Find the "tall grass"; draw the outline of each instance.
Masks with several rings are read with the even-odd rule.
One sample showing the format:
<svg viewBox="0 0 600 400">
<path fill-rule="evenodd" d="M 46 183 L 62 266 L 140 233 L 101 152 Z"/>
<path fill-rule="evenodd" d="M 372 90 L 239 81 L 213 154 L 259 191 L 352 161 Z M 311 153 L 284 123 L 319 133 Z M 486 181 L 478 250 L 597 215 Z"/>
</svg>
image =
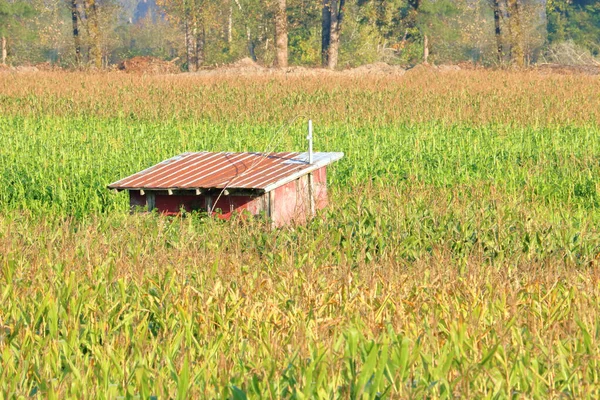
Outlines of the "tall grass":
<svg viewBox="0 0 600 400">
<path fill-rule="evenodd" d="M 127 118 L 137 120 L 171 121 L 192 120 L 269 125 L 283 122 L 299 114 L 309 115 L 320 124 L 342 123 L 348 126 L 368 126 L 426 123 L 433 121 L 455 124 L 508 124 L 533 127 L 562 125 L 577 126 L 596 124 L 600 121 L 600 81 L 594 76 L 541 75 L 537 73 L 511 73 L 499 71 L 462 71 L 449 73 L 409 73 L 401 77 L 349 77 L 337 76 L 295 77 L 247 77 L 155 76 L 135 76 L 124 74 L 94 74 L 72 73 L 0 74 L 0 115 L 40 116 L 45 115 L 72 117 Z"/>
<path fill-rule="evenodd" d="M 339 78 L 211 80 L 183 77 L 134 77 L 119 75 L 39 74 L 34 81 L 0 74 L 0 257 L 0 398 L 36 395 L 42 397 L 314 398 L 451 397 L 598 397 L 599 329 L 598 257 L 600 242 L 597 181 L 600 144 L 596 113 L 583 111 L 597 103 L 597 79 L 479 71 L 447 75 L 414 75 L 392 80 Z M 216 221 L 194 216 L 179 218 L 128 214 L 126 196 L 105 191 L 106 184 L 177 153 L 192 150 L 262 150 L 278 127 L 296 113 L 308 113 L 317 120 L 317 150 L 346 152 L 346 157 L 330 169 L 330 207 L 308 225 L 272 230 L 253 220 Z M 281 139 L 278 150 L 304 150 L 304 127 L 296 123 Z"/>
</svg>

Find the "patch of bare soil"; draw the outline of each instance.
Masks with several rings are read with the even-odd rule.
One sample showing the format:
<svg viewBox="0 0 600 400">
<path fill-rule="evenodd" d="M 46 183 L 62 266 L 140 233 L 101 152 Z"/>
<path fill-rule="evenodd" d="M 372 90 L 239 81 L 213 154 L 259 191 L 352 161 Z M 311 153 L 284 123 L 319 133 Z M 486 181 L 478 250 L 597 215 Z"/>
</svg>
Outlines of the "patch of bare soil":
<svg viewBox="0 0 600 400">
<path fill-rule="evenodd" d="M 34 66 L 39 71 L 61 71 L 64 69 L 59 66 L 60 65 L 53 64 L 49 62 L 45 62 L 43 63 L 39 63 Z"/>
<path fill-rule="evenodd" d="M 256 62 L 254 61 L 250 58 L 246 57 L 246 58 L 241 59 L 228 66 L 228 68 L 232 69 L 249 70 L 264 70 L 265 68 L 260 65 Z"/>
<path fill-rule="evenodd" d="M 269 74 L 271 70 L 260 65 L 250 58 L 246 57 L 231 64 L 224 65 L 213 69 L 205 69 L 191 73 L 197 75 L 220 76 L 229 76 L 233 75 L 240 76 L 248 76 Z"/>
<path fill-rule="evenodd" d="M 460 66 L 456 65 L 450 65 L 444 64 L 436 67 L 438 72 L 444 73 L 448 72 L 452 72 L 459 71 L 462 69 Z"/>
<path fill-rule="evenodd" d="M 321 68 L 303 67 L 288 67 L 290 68 L 275 70 L 280 72 L 278 73 L 288 76 L 314 76 L 333 75 L 339 72 L 328 69 Z"/>
<path fill-rule="evenodd" d="M 481 70 L 486 68 L 482 65 L 483 64 L 472 62 L 474 61 L 465 61 L 455 64 L 462 70 Z"/>
<path fill-rule="evenodd" d="M 429 64 L 418 64 L 406 70 L 407 74 L 424 73 L 430 73 L 435 72 L 437 71 L 437 67 L 433 65 Z"/>
<path fill-rule="evenodd" d="M 461 71 L 462 70 L 461 66 L 452 64 L 443 64 L 438 66 L 430 64 L 419 64 L 407 70 L 407 73 L 411 74 L 420 73 L 445 73 Z"/>
<path fill-rule="evenodd" d="M 294 67 L 282 68 L 270 68 L 264 67 L 249 58 L 244 58 L 234 63 L 211 69 L 205 69 L 191 74 L 197 75 L 210 76 L 255 76 L 259 75 L 288 76 L 321 76 L 326 75 L 349 76 L 362 76 L 366 75 L 381 76 L 393 75 L 400 76 L 404 74 L 405 70 L 398 66 L 394 66 L 383 63 L 377 63 L 360 66 L 356 68 L 341 70 L 332 70 L 321 68 Z"/>
<path fill-rule="evenodd" d="M 28 65 L 21 65 L 23 66 L 18 66 L 14 67 L 14 70 L 17 72 L 38 72 L 39 70 L 36 66 Z"/>
<path fill-rule="evenodd" d="M 405 74 L 406 70 L 398 66 L 390 65 L 386 63 L 382 62 L 378 62 L 364 65 L 348 70 L 342 71 L 343 74 L 352 76 L 359 75 L 359 76 L 366 75 L 384 76 L 389 75 L 400 76 Z"/>
<path fill-rule="evenodd" d="M 550 73 L 565 75 L 585 74 L 586 75 L 600 75 L 600 65 L 573 65 L 551 64 L 539 64 L 532 68 L 534 71 L 545 74 L 552 74 Z"/>
<path fill-rule="evenodd" d="M 122 61 L 118 66 L 118 69 L 130 73 L 162 74 L 171 74 L 180 72 L 179 68 L 173 61 L 169 62 L 155 57 L 143 56 L 138 56 L 127 60 Z"/>
<path fill-rule="evenodd" d="M 43 62 L 45 63 L 40 63 L 33 65 L 24 65 L 14 66 L 4 65 L 0 64 L 0 72 L 19 72 L 28 73 L 44 71 L 64 71 L 64 69 L 57 65 L 49 62 Z"/>
</svg>

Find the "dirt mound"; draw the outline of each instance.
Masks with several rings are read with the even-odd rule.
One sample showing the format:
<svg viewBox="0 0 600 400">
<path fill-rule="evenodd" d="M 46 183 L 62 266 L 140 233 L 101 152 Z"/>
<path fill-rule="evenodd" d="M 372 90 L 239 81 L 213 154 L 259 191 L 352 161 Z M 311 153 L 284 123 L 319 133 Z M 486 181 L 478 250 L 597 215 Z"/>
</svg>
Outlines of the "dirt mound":
<svg viewBox="0 0 600 400">
<path fill-rule="evenodd" d="M 471 61 L 463 61 L 456 64 L 462 70 L 478 70 L 485 69 L 485 68 L 482 64 Z"/>
<path fill-rule="evenodd" d="M 17 66 L 13 69 L 18 72 L 37 72 L 40 70 L 35 66 L 27 65 L 23 65 L 21 66 Z"/>
<path fill-rule="evenodd" d="M 260 70 L 264 69 L 264 68 L 247 56 L 246 58 L 241 59 L 229 65 L 225 66 L 226 69 L 249 69 Z"/>
<path fill-rule="evenodd" d="M 399 66 L 394 66 L 383 62 L 377 62 L 375 63 L 363 65 L 343 72 L 350 75 L 402 75 L 407 71 Z"/>
<path fill-rule="evenodd" d="M 246 57 L 239 60 L 234 63 L 200 69 L 198 72 L 192 72 L 190 74 L 208 76 L 228 76 L 235 75 L 244 76 L 251 75 L 249 76 L 269 74 L 273 73 L 274 69 L 266 68 L 257 63 L 250 58 Z"/>
<path fill-rule="evenodd" d="M 453 64 L 443 64 L 438 66 L 430 64 L 426 64 L 422 63 L 414 66 L 406 71 L 411 74 L 418 73 L 446 73 L 460 71 L 463 69 L 461 66 Z"/>
<path fill-rule="evenodd" d="M 46 72 L 55 71 L 62 71 L 63 69 L 60 65 L 54 64 L 48 61 L 44 62 L 33 65 L 40 71 L 44 71 Z"/>
<path fill-rule="evenodd" d="M 278 76 L 288 76 L 293 77 L 334 75 L 353 76 L 362 76 L 366 75 L 379 76 L 400 76 L 404 74 L 405 70 L 398 66 L 391 65 L 381 62 L 360 66 L 356 68 L 338 71 L 321 68 L 314 68 L 298 66 L 292 66 L 285 68 L 270 68 L 264 67 L 249 58 L 244 58 L 231 64 L 226 65 L 211 69 L 201 70 L 193 74 L 199 75 L 218 76 L 228 76 L 232 75 L 243 76 L 269 75 Z"/>
<path fill-rule="evenodd" d="M 284 74 L 285 76 L 300 77 L 314 77 L 326 75 L 335 75 L 337 72 L 329 69 L 313 67 L 292 66 L 285 69 L 273 70 L 277 73 Z"/>
<path fill-rule="evenodd" d="M 250 76 L 270 74 L 281 72 L 280 70 L 269 68 L 265 68 L 250 58 L 246 57 L 239 60 L 233 63 L 200 70 L 196 72 L 191 73 L 195 75 L 212 76 Z"/>
<path fill-rule="evenodd" d="M 460 71 L 463 68 L 459 67 L 461 66 L 448 64 L 444 64 L 437 67 L 437 69 L 438 71 L 443 73 L 446 72 Z"/>
<path fill-rule="evenodd" d="M 547 74 L 552 73 L 564 75 L 584 74 L 587 75 L 600 75 L 600 65 L 572 65 L 550 64 L 540 64 L 536 66 L 535 65 L 534 70 L 538 72 Z"/>
<path fill-rule="evenodd" d="M 158 58 L 147 56 L 139 56 L 123 61 L 118 65 L 118 69 L 130 73 L 138 73 L 161 74 L 171 74 L 180 72 L 179 68 L 173 61 L 169 62 Z"/>
<path fill-rule="evenodd" d="M 437 67 L 434 66 L 430 64 L 418 64 L 405 71 L 410 74 L 419 73 L 437 72 Z"/>
</svg>

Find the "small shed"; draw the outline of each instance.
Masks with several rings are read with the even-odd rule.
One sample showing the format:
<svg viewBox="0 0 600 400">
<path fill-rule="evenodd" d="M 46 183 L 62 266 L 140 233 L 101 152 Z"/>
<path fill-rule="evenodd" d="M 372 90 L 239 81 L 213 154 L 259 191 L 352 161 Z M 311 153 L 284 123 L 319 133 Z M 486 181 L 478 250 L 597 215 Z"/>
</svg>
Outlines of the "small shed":
<svg viewBox="0 0 600 400">
<path fill-rule="evenodd" d="M 277 227 L 296 221 L 303 221 L 327 205 L 327 165 L 344 157 L 341 152 L 313 153 L 282 152 L 278 153 L 230 152 L 203 152 L 184 153 L 109 185 L 108 189 L 129 191 L 131 210 L 156 210 L 165 214 L 176 214 L 182 211 L 204 211 L 219 218 L 228 219 L 235 213 L 249 212 L 254 215 L 265 214 Z"/>
</svg>

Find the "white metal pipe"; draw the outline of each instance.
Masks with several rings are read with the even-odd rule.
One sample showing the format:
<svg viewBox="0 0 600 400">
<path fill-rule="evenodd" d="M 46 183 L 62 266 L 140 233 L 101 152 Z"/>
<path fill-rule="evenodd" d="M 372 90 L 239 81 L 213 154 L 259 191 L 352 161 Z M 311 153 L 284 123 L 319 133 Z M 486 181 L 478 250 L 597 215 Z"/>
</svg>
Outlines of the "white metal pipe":
<svg viewBox="0 0 600 400">
<path fill-rule="evenodd" d="M 312 172 L 307 175 L 308 191 L 310 209 L 309 210 L 311 219 L 314 216 L 315 212 L 315 206 L 313 188 L 313 176 Z M 308 136 L 307 136 L 309 148 L 308 150 L 309 164 L 312 165 L 313 163 L 313 127 L 312 120 L 309 120 L 308 123 Z"/>
<path fill-rule="evenodd" d="M 308 152 L 309 160 L 309 164 L 313 164 L 313 127 L 312 120 L 308 120 L 308 134 L 307 138 L 309 147 Z"/>
</svg>

